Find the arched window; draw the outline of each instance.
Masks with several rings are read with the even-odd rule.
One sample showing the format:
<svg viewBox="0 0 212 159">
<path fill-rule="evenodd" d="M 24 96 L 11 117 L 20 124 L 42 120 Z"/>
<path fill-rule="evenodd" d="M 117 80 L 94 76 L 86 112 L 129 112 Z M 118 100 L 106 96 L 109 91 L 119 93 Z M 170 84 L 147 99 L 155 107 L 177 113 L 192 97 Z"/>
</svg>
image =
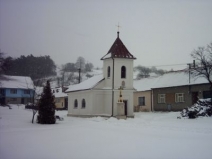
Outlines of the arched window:
<svg viewBox="0 0 212 159">
<path fill-rule="evenodd" d="M 121 78 L 126 78 L 126 68 L 127 67 L 123 66 L 121 68 Z"/>
<path fill-rule="evenodd" d="M 110 75 L 110 66 L 108 66 L 107 72 L 107 76 L 109 79 Z"/>
<path fill-rule="evenodd" d="M 86 106 L 86 104 L 85 99 L 82 99 L 82 108 L 85 108 Z"/>
<path fill-rule="evenodd" d="M 74 104 L 74 108 L 77 108 L 78 107 L 78 103 L 77 99 L 75 99 Z"/>
</svg>

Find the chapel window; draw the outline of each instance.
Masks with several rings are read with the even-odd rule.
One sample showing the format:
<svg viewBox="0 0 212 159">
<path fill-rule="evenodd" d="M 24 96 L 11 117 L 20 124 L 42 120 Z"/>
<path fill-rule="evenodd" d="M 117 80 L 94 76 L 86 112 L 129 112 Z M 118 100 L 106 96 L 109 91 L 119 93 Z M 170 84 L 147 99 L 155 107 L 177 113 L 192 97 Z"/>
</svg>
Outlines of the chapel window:
<svg viewBox="0 0 212 159">
<path fill-rule="evenodd" d="M 123 66 L 121 68 L 121 78 L 126 78 L 126 68 L 127 67 Z"/>
<path fill-rule="evenodd" d="M 77 99 L 75 99 L 74 104 L 74 108 L 77 108 L 78 107 L 78 103 Z"/>
<path fill-rule="evenodd" d="M 86 104 L 85 99 L 82 99 L 82 108 L 85 108 L 86 106 Z"/>
</svg>

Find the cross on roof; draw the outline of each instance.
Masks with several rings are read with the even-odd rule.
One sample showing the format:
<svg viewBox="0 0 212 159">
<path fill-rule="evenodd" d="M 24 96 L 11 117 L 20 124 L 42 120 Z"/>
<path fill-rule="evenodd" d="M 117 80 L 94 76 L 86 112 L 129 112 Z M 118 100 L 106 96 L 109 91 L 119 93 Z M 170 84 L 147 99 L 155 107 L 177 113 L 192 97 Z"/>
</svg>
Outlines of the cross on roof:
<svg viewBox="0 0 212 159">
<path fill-rule="evenodd" d="M 118 33 L 119 31 L 120 26 L 121 27 L 118 22 L 118 25 L 116 25 L 118 29 Z"/>
</svg>

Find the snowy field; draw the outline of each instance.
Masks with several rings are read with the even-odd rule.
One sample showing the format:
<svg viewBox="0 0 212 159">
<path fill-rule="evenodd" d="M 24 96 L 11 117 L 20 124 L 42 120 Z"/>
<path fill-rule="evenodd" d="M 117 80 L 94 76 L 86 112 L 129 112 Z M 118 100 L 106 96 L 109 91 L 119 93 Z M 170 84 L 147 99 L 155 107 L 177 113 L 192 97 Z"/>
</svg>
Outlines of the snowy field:
<svg viewBox="0 0 212 159">
<path fill-rule="evenodd" d="M 67 111 L 57 111 L 56 114 L 63 117 L 65 121 L 57 121 L 57 124 L 51 125 L 42 125 L 35 123 L 31 124 L 32 110 L 25 110 L 23 106 L 19 106 L 13 105 L 11 110 L 6 107 L 0 107 L 0 159 L 82 159 L 86 158 L 95 159 L 176 159 L 212 159 L 212 117 L 207 117 L 195 119 L 176 119 L 180 112 L 160 113 L 135 113 L 135 119 L 119 120 L 113 118 L 105 119 L 100 117 L 90 118 L 84 118 L 66 117 Z"/>
</svg>

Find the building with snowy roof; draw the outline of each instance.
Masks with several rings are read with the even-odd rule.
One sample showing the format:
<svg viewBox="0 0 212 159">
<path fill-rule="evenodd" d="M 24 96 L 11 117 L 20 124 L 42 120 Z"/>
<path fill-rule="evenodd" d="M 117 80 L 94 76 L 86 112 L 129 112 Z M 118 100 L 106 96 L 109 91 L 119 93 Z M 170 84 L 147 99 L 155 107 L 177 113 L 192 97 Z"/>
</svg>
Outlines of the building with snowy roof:
<svg viewBox="0 0 212 159">
<path fill-rule="evenodd" d="M 183 70 L 181 71 L 175 71 L 167 73 L 161 76 L 156 77 L 146 78 L 139 80 L 134 81 L 134 87 L 136 90 L 134 93 L 134 105 L 136 111 L 152 111 L 150 110 L 159 111 L 179 111 L 186 107 L 190 106 L 196 102 L 200 98 L 211 98 L 210 90 L 210 86 L 207 80 L 203 77 L 197 77 L 191 74 L 189 75 L 190 72 L 187 70 Z"/>
<path fill-rule="evenodd" d="M 2 105 L 9 104 L 25 104 L 31 102 L 33 102 L 34 94 L 34 85 L 32 80 L 30 77 L 22 76 L 10 76 L 2 75 L 0 79 L 0 102 Z"/>
<path fill-rule="evenodd" d="M 119 37 L 119 32 L 117 32 L 117 37 L 115 41 L 111 47 L 106 55 L 101 58 L 103 61 L 103 74 L 94 76 L 86 80 L 79 84 L 69 86 L 69 87 L 66 91 L 68 94 L 68 115 L 71 116 L 117 116 L 117 103 L 119 98 L 120 90 L 118 89 L 122 88 L 122 96 L 124 103 L 124 115 L 130 117 L 134 117 L 133 110 L 133 94 L 134 90 L 133 85 L 133 62 L 136 58 L 130 53 L 123 43 Z"/>
<path fill-rule="evenodd" d="M 55 105 L 57 110 L 67 109 L 68 107 L 68 96 L 65 92 L 64 94 L 64 88 L 60 87 L 56 87 L 58 88 L 53 88 L 51 89 L 53 94 L 55 97 Z"/>
</svg>

